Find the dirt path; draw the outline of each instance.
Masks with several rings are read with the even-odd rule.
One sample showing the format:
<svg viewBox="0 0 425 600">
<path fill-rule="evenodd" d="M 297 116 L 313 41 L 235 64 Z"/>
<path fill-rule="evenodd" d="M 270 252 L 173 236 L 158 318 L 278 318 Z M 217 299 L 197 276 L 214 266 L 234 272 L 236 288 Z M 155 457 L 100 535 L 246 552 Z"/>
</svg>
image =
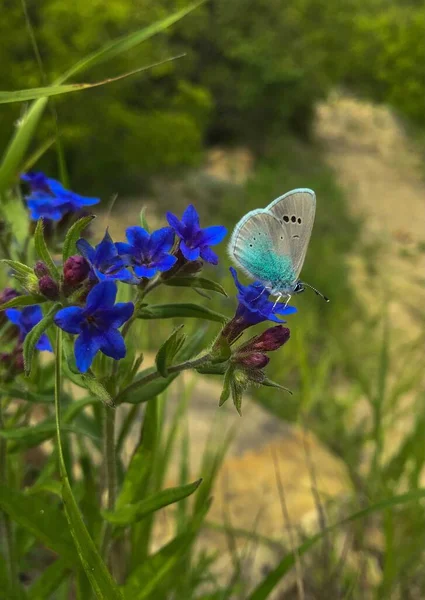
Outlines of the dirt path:
<svg viewBox="0 0 425 600">
<path fill-rule="evenodd" d="M 425 184 L 418 153 L 412 147 L 401 125 L 387 108 L 341 96 L 336 96 L 329 101 L 320 105 L 317 110 L 316 133 L 323 146 L 325 159 L 334 171 L 338 182 L 344 190 L 353 214 L 364 217 L 364 238 L 367 243 L 379 246 L 375 259 L 376 276 L 368 275 L 367 266 L 364 255 L 353 256 L 351 261 L 353 278 L 360 296 L 367 302 L 370 312 L 379 312 L 388 299 L 390 316 L 407 337 L 415 338 L 423 322 L 425 299 Z"/>
</svg>

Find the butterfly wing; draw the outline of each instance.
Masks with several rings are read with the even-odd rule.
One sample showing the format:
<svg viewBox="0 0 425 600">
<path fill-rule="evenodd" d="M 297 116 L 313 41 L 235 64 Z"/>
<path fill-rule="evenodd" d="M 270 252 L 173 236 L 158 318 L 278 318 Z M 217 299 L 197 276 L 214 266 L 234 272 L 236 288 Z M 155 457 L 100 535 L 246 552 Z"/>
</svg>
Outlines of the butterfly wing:
<svg viewBox="0 0 425 600">
<path fill-rule="evenodd" d="M 280 222 L 284 230 L 284 236 L 288 242 L 288 249 L 292 262 L 296 277 L 298 278 L 302 268 L 310 239 L 315 216 L 316 204 L 316 197 L 314 192 L 309 189 L 295 189 L 274 200 L 265 210 L 268 212 Z"/>
<path fill-rule="evenodd" d="M 258 209 L 248 213 L 236 226 L 231 238 L 228 249 L 230 255 L 246 274 L 260 281 L 267 287 L 274 290 L 290 288 L 296 279 L 291 258 L 289 240 L 279 220 L 267 210 Z"/>
</svg>

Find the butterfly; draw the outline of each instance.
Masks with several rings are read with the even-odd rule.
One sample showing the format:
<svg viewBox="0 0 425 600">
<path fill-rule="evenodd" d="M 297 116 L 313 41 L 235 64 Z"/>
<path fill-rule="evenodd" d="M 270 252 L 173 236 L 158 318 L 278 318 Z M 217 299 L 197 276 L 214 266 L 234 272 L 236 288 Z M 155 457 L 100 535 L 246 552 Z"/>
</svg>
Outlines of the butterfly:
<svg viewBox="0 0 425 600">
<path fill-rule="evenodd" d="M 278 296 L 276 302 L 285 296 L 287 304 L 292 294 L 303 292 L 306 286 L 312 289 L 328 303 L 329 299 L 310 285 L 300 281 L 299 277 L 305 258 L 315 218 L 316 198 L 314 191 L 306 188 L 301 188 L 290 191 L 276 199 L 264 209 L 256 209 L 246 214 L 236 225 L 229 243 L 228 250 L 230 256 L 247 275 L 261 282 L 269 294 Z"/>
</svg>

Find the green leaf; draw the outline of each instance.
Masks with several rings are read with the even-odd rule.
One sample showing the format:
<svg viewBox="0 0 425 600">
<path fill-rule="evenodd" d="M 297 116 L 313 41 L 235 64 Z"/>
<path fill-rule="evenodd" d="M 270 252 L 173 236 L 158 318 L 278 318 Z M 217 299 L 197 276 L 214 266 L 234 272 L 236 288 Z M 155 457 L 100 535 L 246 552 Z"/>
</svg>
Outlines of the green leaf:
<svg viewBox="0 0 425 600">
<path fill-rule="evenodd" d="M 331 532 L 345 525 L 368 516 L 369 515 L 402 504 L 419 500 L 425 498 L 425 489 L 419 489 L 411 492 L 386 499 L 356 512 L 339 522 L 323 529 L 317 534 L 308 539 L 292 552 L 289 552 L 283 559 L 252 592 L 247 600 L 265 600 L 284 576 L 285 576 L 294 565 L 297 558 L 304 554 L 320 540 Z"/>
<path fill-rule="evenodd" d="M 9 266 L 9 268 L 13 271 L 13 275 L 19 282 L 24 288 L 31 292 L 36 288 L 38 288 L 38 280 L 34 272 L 31 268 L 24 264 L 14 260 L 2 259 L 1 262 Z"/>
<path fill-rule="evenodd" d="M 227 365 L 223 363 L 218 363 L 220 364 L 206 364 L 196 368 L 196 370 L 199 374 L 214 375 L 224 375 L 227 369 Z"/>
<path fill-rule="evenodd" d="M 82 231 L 86 228 L 95 217 L 94 215 L 89 215 L 84 217 L 83 217 L 73 224 L 67 232 L 63 247 L 63 260 L 64 264 L 69 257 L 74 255 L 78 253 L 76 246 L 76 242 L 80 239 Z"/>
<path fill-rule="evenodd" d="M 16 522 L 29 531 L 39 540 L 49 548 L 58 554 L 70 565 L 78 564 L 78 559 L 76 555 L 73 543 L 66 520 L 62 512 L 51 503 L 36 495 L 27 496 L 21 492 L 0 485 L 0 507 Z"/>
<path fill-rule="evenodd" d="M 156 372 L 156 367 L 151 367 L 151 368 L 143 370 L 135 379 L 133 383 L 119 395 L 119 403 L 139 404 L 148 401 L 162 393 L 172 382 L 180 373 L 174 373 L 165 378 L 160 379 L 156 379 L 145 384 L 140 387 L 137 387 L 137 382 L 149 375 Z"/>
<path fill-rule="evenodd" d="M 50 86 L 20 90 L 0 92 L 0 104 L 4 104 L 20 102 L 26 102 L 32 100 L 70 93 L 101 86 L 118 81 L 160 65 L 185 55 L 181 55 L 167 59 L 156 63 L 141 67 L 126 73 L 107 79 L 92 83 L 77 83 L 62 85 L 64 84 L 54 84 Z"/>
<path fill-rule="evenodd" d="M 202 4 L 204 0 L 191 5 L 159 21 L 148 27 L 143 28 L 133 33 L 109 42 L 100 49 L 83 58 L 57 79 L 54 85 L 60 85 L 72 76 L 104 62 L 112 59 L 126 51 L 130 50 L 168 27 L 182 18 Z M 0 192 L 8 188 L 19 173 L 25 154 L 33 136 L 34 132 L 47 104 L 48 99 L 44 97 L 35 101 L 21 121 L 3 156 L 0 166 Z"/>
<path fill-rule="evenodd" d="M 181 277 L 177 276 L 168 280 L 164 280 L 164 284 L 168 286 L 175 287 L 186 287 L 202 289 L 207 290 L 214 291 L 227 297 L 227 294 L 222 286 L 216 282 L 202 277 Z"/>
<path fill-rule="evenodd" d="M 268 387 L 272 387 L 284 390 L 285 391 L 291 395 L 294 393 L 290 390 L 266 377 L 261 381 L 261 385 Z"/>
<path fill-rule="evenodd" d="M 122 526 L 127 526 L 140 520 L 146 516 L 166 506 L 179 501 L 189 496 L 196 491 L 202 481 L 202 478 L 190 484 L 166 489 L 151 495 L 137 503 L 125 505 L 112 512 L 110 511 L 103 511 L 103 517 L 111 523 Z"/>
<path fill-rule="evenodd" d="M 36 344 L 41 336 L 49 326 L 53 325 L 55 313 L 61 308 L 61 303 L 55 303 L 41 321 L 34 326 L 25 338 L 23 346 L 23 354 L 26 374 L 29 375 L 31 371 L 32 360 Z"/>
<path fill-rule="evenodd" d="M 219 364 L 228 361 L 232 353 L 230 345 L 228 341 L 225 337 L 220 334 L 220 335 L 214 344 L 212 350 L 212 355 L 211 362 L 214 364 Z"/>
<path fill-rule="evenodd" d="M 5 303 L 0 305 L 0 310 L 4 310 L 10 308 L 18 308 L 23 307 L 30 306 L 43 303 L 48 300 L 43 296 L 35 294 L 27 294 L 25 295 L 18 296 L 12 299 Z"/>
<path fill-rule="evenodd" d="M 9 448 L 9 452 L 30 448 L 38 445 L 44 441 L 51 438 L 55 435 L 55 422 L 44 422 L 36 425 L 21 427 L 0 430 L 0 437 L 15 443 Z M 62 429 L 63 431 L 92 437 L 86 430 L 76 426 L 64 425 Z"/>
<path fill-rule="evenodd" d="M 184 343 L 185 339 L 185 335 L 179 333 L 184 325 L 180 325 L 175 329 L 159 349 L 155 359 L 156 366 L 159 373 L 165 378 L 168 376 L 168 368 Z"/>
<path fill-rule="evenodd" d="M 239 385 L 236 379 L 232 378 L 230 383 L 233 403 L 236 409 L 240 416 L 242 416 L 241 407 L 242 403 L 243 387 Z"/>
<path fill-rule="evenodd" d="M 111 408 L 115 408 L 114 401 L 112 397 L 103 385 L 96 379 L 94 375 L 87 373 L 81 374 L 81 378 L 84 385 L 90 392 L 98 398 L 104 403 Z"/>
<path fill-rule="evenodd" d="M 46 567 L 42 573 L 32 585 L 28 591 L 28 600 L 45 600 L 46 598 L 50 598 L 60 585 L 68 574 L 69 567 L 63 558 L 58 558 L 53 563 Z"/>
<path fill-rule="evenodd" d="M 53 392 L 50 394 L 40 394 L 26 389 L 22 389 L 14 387 L 7 387 L 7 395 L 11 398 L 24 400 L 30 402 L 47 404 L 48 403 L 53 403 L 54 399 Z"/>
<path fill-rule="evenodd" d="M 60 276 L 57 268 L 51 257 L 50 253 L 48 249 L 45 241 L 43 232 L 44 228 L 43 220 L 42 218 L 38 220 L 34 235 L 34 240 L 35 250 L 38 256 L 46 265 L 49 271 L 51 276 L 58 282 Z"/>
<path fill-rule="evenodd" d="M 140 212 L 140 222 L 142 227 L 149 233 L 150 233 L 150 229 L 146 219 L 145 212 L 146 214 L 146 207 L 144 206 Z"/>
<path fill-rule="evenodd" d="M 234 374 L 234 367 L 230 367 L 226 370 L 225 374 L 222 393 L 221 392 L 219 403 L 219 407 L 223 405 L 228 399 L 230 395 L 231 391 L 231 385 Z"/>
<path fill-rule="evenodd" d="M 138 318 L 145 319 L 158 319 L 182 317 L 185 318 L 198 318 L 223 323 L 227 322 L 227 317 L 205 307 L 190 303 L 185 303 L 183 304 L 173 304 L 151 305 L 145 306 L 140 309 L 137 315 Z"/>
</svg>

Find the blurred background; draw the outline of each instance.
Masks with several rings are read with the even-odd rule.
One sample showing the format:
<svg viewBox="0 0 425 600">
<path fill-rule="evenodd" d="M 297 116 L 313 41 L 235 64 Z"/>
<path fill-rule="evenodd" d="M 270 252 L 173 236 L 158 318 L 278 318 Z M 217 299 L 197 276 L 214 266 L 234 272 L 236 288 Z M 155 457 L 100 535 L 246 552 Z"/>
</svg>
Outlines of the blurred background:
<svg viewBox="0 0 425 600">
<path fill-rule="evenodd" d="M 220 386 L 213 378 L 184 379 L 190 388 L 191 406 L 187 419 L 193 470 L 200 472 L 196 459 L 214 419 L 221 418 L 220 427 L 233 428 L 235 436 L 218 477 L 211 519 L 238 528 L 258 534 L 271 543 L 234 534 L 233 554 L 218 529 L 205 532 L 202 544 L 224 552 L 218 572 L 224 573 L 237 557 L 243 583 L 258 583 L 283 553 L 270 540 L 286 543 L 320 529 L 369 504 L 424 485 L 425 436 L 424 358 L 425 188 L 423 163 L 425 136 L 425 5 L 419 0 L 209 0 L 179 23 L 118 58 L 83 75 L 83 81 L 98 81 L 185 53 L 182 57 L 115 84 L 54 99 L 55 114 L 45 113 L 32 147 L 44 148 L 35 167 L 57 178 L 61 176 L 54 141 L 60 135 L 70 188 L 87 196 L 102 196 L 96 235 L 99 239 L 107 221 L 115 240 L 123 238 L 125 228 L 138 222 L 138 212 L 145 205 L 149 222 L 163 225 L 165 210 L 179 214 L 193 201 L 205 225 L 224 224 L 230 230 L 248 210 L 264 206 L 293 187 L 309 187 L 316 191 L 318 205 L 316 221 L 302 277 L 332 299 L 327 306 L 309 291 L 294 300 L 300 313 L 290 318 L 291 340 L 267 367 L 270 377 L 293 390 L 292 397 L 271 388 L 252 389 L 242 420 L 226 405 L 216 417 Z M 303 558 L 276 598 L 425 598 L 424 554 L 425 512 L 419 501 L 366 517 L 361 523 L 328 536 L 309 556 Z M 73 0 L 28 0 L 26 5 L 1 0 L 0 89 L 13 90 L 46 85 L 80 58 L 111 40 L 162 18 L 187 4 L 179 0 Z M 211 299 L 207 304 L 231 316 L 235 303 L 228 259 L 223 246 L 220 265 L 206 276 L 219 277 L 231 297 L 226 300 Z M 26 108 L 23 104 L 3 105 L 0 112 L 0 148 L 5 148 Z M 159 335 L 166 337 L 170 324 L 155 324 L 155 332 L 144 331 L 146 346 L 154 348 Z M 118 195 L 111 216 L 105 214 L 112 197 Z M 166 525 L 159 523 L 157 537 L 167 536 Z"/>
</svg>

